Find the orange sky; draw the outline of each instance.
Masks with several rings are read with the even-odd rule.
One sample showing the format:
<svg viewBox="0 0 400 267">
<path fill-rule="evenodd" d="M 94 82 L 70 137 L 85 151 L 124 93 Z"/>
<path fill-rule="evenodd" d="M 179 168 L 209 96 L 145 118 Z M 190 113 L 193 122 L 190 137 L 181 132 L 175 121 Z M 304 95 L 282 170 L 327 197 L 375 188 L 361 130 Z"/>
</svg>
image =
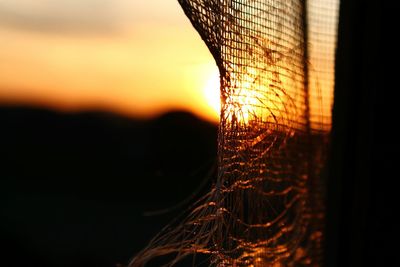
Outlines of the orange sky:
<svg viewBox="0 0 400 267">
<path fill-rule="evenodd" d="M 170 109 L 187 109 L 205 118 L 217 120 L 216 111 L 211 107 L 218 97 L 218 86 L 217 69 L 211 55 L 186 17 L 176 1 L 156 0 L 137 1 L 127 0 L 54 0 L 0 0 L 0 104 L 38 104 L 65 110 L 93 109 L 104 109 L 137 116 L 152 116 Z"/>
</svg>

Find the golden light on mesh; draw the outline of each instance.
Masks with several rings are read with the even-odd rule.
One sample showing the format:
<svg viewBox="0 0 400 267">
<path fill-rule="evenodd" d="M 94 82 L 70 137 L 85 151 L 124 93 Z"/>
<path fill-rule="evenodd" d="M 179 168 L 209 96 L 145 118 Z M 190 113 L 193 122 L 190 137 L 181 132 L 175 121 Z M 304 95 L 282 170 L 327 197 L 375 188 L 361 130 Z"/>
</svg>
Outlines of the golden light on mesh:
<svg viewBox="0 0 400 267">
<path fill-rule="evenodd" d="M 257 70 L 253 68 L 247 70 L 247 74 L 243 75 L 243 74 L 236 78 L 233 73 L 232 77 L 235 78 L 230 88 L 224 90 L 230 90 L 225 101 L 225 105 L 223 108 L 225 111 L 225 117 L 226 121 L 236 121 L 243 125 L 247 125 L 253 121 L 276 122 L 277 119 L 284 119 L 281 113 L 288 105 L 288 100 L 282 91 L 271 85 L 272 83 L 269 79 L 265 77 L 265 73 L 259 74 Z"/>
<path fill-rule="evenodd" d="M 231 76 L 232 83 L 230 87 L 222 90 L 229 90 L 226 97 L 223 109 L 224 109 L 227 121 L 233 121 L 238 122 L 242 124 L 248 124 L 252 120 L 262 115 L 259 102 L 259 98 L 263 96 L 259 93 L 259 85 L 255 81 L 254 76 L 258 75 L 254 69 L 250 69 L 247 74 L 242 74 L 232 73 Z"/>
<path fill-rule="evenodd" d="M 233 104 L 231 108 L 235 108 L 235 113 L 237 120 L 246 124 L 253 119 L 261 115 L 261 110 L 258 108 L 259 104 L 259 100 L 260 94 L 256 91 L 252 89 L 252 84 L 247 81 L 242 82 L 237 82 L 237 94 L 233 95 L 231 99 Z"/>
</svg>

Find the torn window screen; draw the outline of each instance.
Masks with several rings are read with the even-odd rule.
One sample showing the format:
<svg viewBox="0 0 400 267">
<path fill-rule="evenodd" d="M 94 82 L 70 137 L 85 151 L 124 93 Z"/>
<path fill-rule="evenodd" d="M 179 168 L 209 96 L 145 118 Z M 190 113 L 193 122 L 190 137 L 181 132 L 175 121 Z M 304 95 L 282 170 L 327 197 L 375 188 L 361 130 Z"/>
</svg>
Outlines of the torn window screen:
<svg viewBox="0 0 400 267">
<path fill-rule="evenodd" d="M 189 210 L 185 218 L 165 229 L 151 241 L 149 245 L 132 260 L 130 266 L 142 266 L 155 257 L 172 254 L 174 258 L 164 266 L 172 266 L 186 256 L 197 254 L 208 255 L 209 265 L 215 266 L 320 266 L 322 261 L 324 206 L 324 181 L 320 173 L 324 166 L 331 121 L 331 112 L 334 77 L 334 51 L 335 47 L 338 1 L 320 0 L 303 1 L 299 0 L 178 0 L 185 13 L 213 55 L 220 72 L 221 113 L 218 142 L 218 175 L 214 187 Z"/>
</svg>

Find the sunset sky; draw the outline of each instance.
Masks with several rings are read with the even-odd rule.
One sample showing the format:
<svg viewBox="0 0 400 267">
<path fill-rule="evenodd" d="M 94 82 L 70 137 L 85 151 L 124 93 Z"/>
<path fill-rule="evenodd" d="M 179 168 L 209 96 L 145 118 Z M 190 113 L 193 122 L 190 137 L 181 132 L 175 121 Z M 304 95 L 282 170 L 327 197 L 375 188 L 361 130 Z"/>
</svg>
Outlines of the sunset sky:
<svg viewBox="0 0 400 267">
<path fill-rule="evenodd" d="M 211 55 L 175 0 L 149 0 L 143 1 L 121 0 L 17 0 L 0 0 L 0 105 L 6 104 L 44 106 L 64 110 L 96 109 L 112 111 L 139 117 L 149 117 L 171 109 L 185 109 L 212 120 L 217 120 L 218 78 L 217 69 Z"/>
</svg>

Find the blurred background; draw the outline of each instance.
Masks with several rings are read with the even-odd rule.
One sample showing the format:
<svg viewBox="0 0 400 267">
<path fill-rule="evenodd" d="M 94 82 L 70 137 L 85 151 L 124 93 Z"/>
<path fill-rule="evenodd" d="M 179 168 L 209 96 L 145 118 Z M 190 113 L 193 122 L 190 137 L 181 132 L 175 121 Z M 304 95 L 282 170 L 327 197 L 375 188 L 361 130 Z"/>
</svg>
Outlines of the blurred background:
<svg viewBox="0 0 400 267">
<path fill-rule="evenodd" d="M 151 117 L 172 109 L 185 109 L 209 120 L 217 120 L 218 101 L 219 97 L 218 84 L 218 71 L 210 53 L 182 11 L 177 1 L 153 0 L 149 1 L 111 0 L 87 0 L 83 1 L 51 0 L 36 1 L 30 0 L 0 0 L 0 103 L 4 105 L 25 105 L 43 107 L 66 111 L 97 110 L 105 110 L 136 117 Z"/>
<path fill-rule="evenodd" d="M 0 0 L 0 197 L 0 233 L 3 253 L 2 266 L 114 266 L 124 264 L 170 221 L 185 209 L 196 191 L 199 195 L 209 188 L 215 167 L 219 92 L 218 72 L 212 57 L 176 1 L 155 0 L 147 1 L 115 0 L 17 0 Z M 146 213 L 164 209 L 168 210 L 149 217 Z"/>
</svg>

